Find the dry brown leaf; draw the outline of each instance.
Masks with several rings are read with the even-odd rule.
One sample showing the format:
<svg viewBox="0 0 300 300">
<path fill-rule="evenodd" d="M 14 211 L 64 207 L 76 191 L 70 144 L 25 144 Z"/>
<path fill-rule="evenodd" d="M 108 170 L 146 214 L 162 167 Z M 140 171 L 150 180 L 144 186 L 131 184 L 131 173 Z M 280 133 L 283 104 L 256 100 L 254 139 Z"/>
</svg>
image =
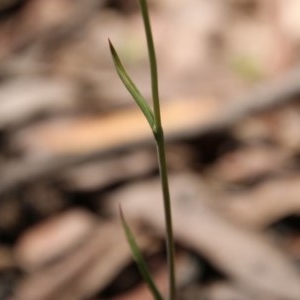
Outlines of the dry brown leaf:
<svg viewBox="0 0 300 300">
<path fill-rule="evenodd" d="M 300 211 L 300 202 L 299 198 L 300 192 L 300 178 L 296 176 L 294 177 L 288 177 L 284 179 L 276 179 L 260 184 L 260 185 L 245 192 L 237 193 L 229 196 L 225 196 L 223 200 L 223 206 L 225 210 L 230 216 L 232 218 L 251 227 L 260 228 L 267 226 L 289 215 L 298 214 Z"/>
<path fill-rule="evenodd" d="M 277 297 L 281 299 L 298 300 L 300 292 L 300 277 L 299 272 L 289 259 L 278 250 L 263 235 L 249 230 L 236 223 L 232 223 L 202 201 L 203 194 L 199 190 L 199 180 L 190 176 L 179 176 L 171 179 L 171 189 L 174 223 L 174 231 L 176 240 L 196 250 L 207 258 L 217 267 L 232 278 L 239 284 L 251 292 L 258 292 L 267 297 Z M 109 203 L 121 202 L 124 210 L 128 216 L 150 224 L 164 234 L 164 218 L 158 181 L 153 181 L 125 188 L 111 196 Z"/>
<path fill-rule="evenodd" d="M 190 281 L 194 279 L 198 275 L 199 271 L 194 260 L 187 254 L 178 251 L 176 254 L 175 261 L 177 272 L 176 283 L 178 290 L 191 282 Z M 146 284 L 143 283 L 132 290 L 131 290 L 120 295 L 113 297 L 113 300 L 128 300 L 133 299 L 140 300 L 138 299 L 148 300 L 152 300 L 153 296 L 150 291 Z M 168 291 L 168 269 L 166 263 L 157 271 L 152 275 L 155 283 L 158 288 L 163 295 L 166 295 Z"/>
<path fill-rule="evenodd" d="M 252 180 L 272 173 L 281 171 L 285 165 L 289 162 L 290 155 L 279 148 L 271 146 L 256 145 L 258 146 L 252 146 L 246 147 L 236 150 L 224 155 L 209 169 L 209 173 L 216 179 L 226 183 L 237 183 Z"/>
<path fill-rule="evenodd" d="M 70 251 L 82 244 L 91 233 L 91 232 L 96 225 L 96 218 L 92 215 L 80 209 L 73 209 L 56 216 L 38 224 L 24 233 L 19 239 L 16 245 L 14 254 L 19 265 L 21 267 L 27 271 L 32 271 L 58 258 L 63 256 Z"/>
<path fill-rule="evenodd" d="M 133 151 L 123 156 L 119 155 L 97 162 L 93 161 L 79 166 L 75 166 L 61 175 L 61 179 L 64 187 L 68 190 L 79 191 L 84 191 L 103 188 L 105 187 L 124 180 L 128 181 L 134 178 L 148 174 L 156 169 L 157 167 L 155 155 L 149 151 L 143 150 L 139 151 Z"/>
<path fill-rule="evenodd" d="M 76 86 L 71 82 L 62 78 L 58 79 L 33 78 L 27 78 L 11 81 L 9 83 L 0 85 L 0 128 L 4 128 L 8 126 L 15 126 L 22 122 L 34 117 L 41 113 L 46 113 L 62 112 L 70 109 L 75 105 L 76 97 Z"/>
<path fill-rule="evenodd" d="M 208 300 L 228 300 L 232 299 L 245 300 L 254 300 L 252 299 L 261 300 L 274 300 L 274 298 L 266 298 L 265 296 L 261 297 L 260 295 L 254 293 L 252 295 L 246 292 L 242 289 L 229 282 L 224 281 L 226 282 L 218 282 L 204 286 L 200 291 L 199 289 L 199 294 L 202 293 L 203 297 Z"/>
<path fill-rule="evenodd" d="M 63 300 L 78 300 L 85 299 L 99 291 L 105 287 L 131 259 L 131 253 L 122 229 L 120 224 L 116 224 L 111 222 L 99 223 L 97 228 L 93 230 L 89 237 L 83 244 L 68 255 L 46 267 L 30 274 L 23 279 L 16 288 L 15 294 L 17 299 L 28 300 L 48 300 L 52 299 Z M 137 234 L 137 238 L 141 249 L 144 249 L 153 246 L 153 240 L 143 235 Z"/>
</svg>

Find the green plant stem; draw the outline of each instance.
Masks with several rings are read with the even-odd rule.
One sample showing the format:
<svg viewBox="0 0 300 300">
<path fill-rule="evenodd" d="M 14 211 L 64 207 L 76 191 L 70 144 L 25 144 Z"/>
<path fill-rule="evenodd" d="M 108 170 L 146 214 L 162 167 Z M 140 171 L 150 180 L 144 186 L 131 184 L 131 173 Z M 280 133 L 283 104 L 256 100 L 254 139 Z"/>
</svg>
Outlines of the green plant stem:
<svg viewBox="0 0 300 300">
<path fill-rule="evenodd" d="M 146 117 L 153 132 L 156 141 L 159 166 L 162 190 L 164 207 L 166 230 L 166 241 L 169 275 L 169 300 L 176 300 L 175 264 L 175 252 L 173 232 L 170 195 L 169 189 L 166 160 L 164 134 L 161 122 L 159 95 L 158 86 L 158 78 L 156 58 L 148 10 L 147 4 L 147 0 L 139 0 L 143 19 L 147 42 L 151 76 L 151 81 L 153 105 L 153 112 L 125 70 L 112 44 L 109 42 L 111 52 L 115 65 L 117 71 L 120 78 Z M 141 258 L 140 254 L 136 255 L 139 251 L 129 228 L 126 224 L 124 217 L 122 217 L 124 228 L 131 248 L 137 259 L 138 266 L 141 268 L 141 272 L 153 293 L 156 300 L 161 299 L 160 295 L 153 282 L 150 275 Z"/>
<path fill-rule="evenodd" d="M 176 300 L 176 292 L 175 269 L 175 253 L 174 242 L 172 221 L 171 206 L 168 179 L 167 171 L 165 150 L 164 135 L 162 128 L 160 127 L 156 133 L 155 136 L 157 147 L 158 156 L 160 173 L 161 182 L 163 197 L 164 208 L 166 229 L 166 239 L 167 253 L 169 273 L 169 300 Z"/>
<path fill-rule="evenodd" d="M 140 5 L 143 18 L 144 25 L 146 36 L 148 50 L 150 65 L 151 79 L 152 95 L 153 103 L 154 117 L 155 115 L 156 128 L 162 127 L 161 126 L 161 120 L 160 109 L 159 96 L 158 81 L 158 77 L 156 57 L 154 45 L 153 38 L 149 16 L 146 0 L 140 0 Z"/>
<path fill-rule="evenodd" d="M 165 149 L 164 135 L 161 123 L 160 104 L 159 97 L 157 64 L 151 28 L 150 20 L 146 0 L 140 0 L 140 5 L 143 19 L 147 42 L 150 65 L 153 106 L 155 125 L 153 131 L 157 146 L 158 157 L 162 189 L 164 206 L 166 230 L 166 241 L 168 262 L 169 274 L 169 300 L 176 300 L 175 264 L 175 257 L 174 242 L 172 222 L 171 205 L 167 171 Z"/>
</svg>

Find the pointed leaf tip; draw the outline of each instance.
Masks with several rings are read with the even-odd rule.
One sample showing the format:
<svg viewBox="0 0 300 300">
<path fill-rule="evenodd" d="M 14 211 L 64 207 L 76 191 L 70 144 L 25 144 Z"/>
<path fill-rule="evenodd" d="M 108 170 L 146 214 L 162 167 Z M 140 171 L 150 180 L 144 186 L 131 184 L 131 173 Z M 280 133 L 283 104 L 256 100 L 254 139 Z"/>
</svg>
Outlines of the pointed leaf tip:
<svg viewBox="0 0 300 300">
<path fill-rule="evenodd" d="M 155 122 L 154 115 L 151 109 L 143 96 L 127 73 L 114 47 L 110 40 L 108 39 L 110 50 L 115 66 L 117 72 L 119 76 L 119 77 L 128 91 L 132 96 L 136 103 L 139 107 L 143 113 L 147 120 L 152 130 L 154 130 L 155 126 Z"/>
<path fill-rule="evenodd" d="M 111 41 L 109 37 L 108 40 L 108 41 L 111 52 L 114 50 L 115 50 Z"/>
<path fill-rule="evenodd" d="M 152 278 L 142 254 L 135 239 L 134 235 L 126 221 L 121 207 L 119 204 L 119 211 L 122 223 L 123 228 L 129 245 L 131 249 L 134 260 L 135 260 L 141 274 L 144 280 L 148 286 L 155 300 L 164 300 Z"/>
</svg>

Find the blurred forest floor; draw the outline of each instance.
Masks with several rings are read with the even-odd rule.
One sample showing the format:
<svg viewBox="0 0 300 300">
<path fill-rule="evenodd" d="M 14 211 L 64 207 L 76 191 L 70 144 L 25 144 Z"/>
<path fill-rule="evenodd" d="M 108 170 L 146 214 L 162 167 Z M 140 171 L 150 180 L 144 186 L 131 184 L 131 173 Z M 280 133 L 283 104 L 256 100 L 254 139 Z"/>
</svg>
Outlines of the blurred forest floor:
<svg viewBox="0 0 300 300">
<path fill-rule="evenodd" d="M 1 0 L 0 8 L 0 299 L 19 300 L 106 300 L 152 300 L 135 266 L 119 221 L 118 204 L 122 206 L 128 222 L 134 231 L 160 289 L 165 293 L 167 285 L 167 270 L 164 248 L 164 223 L 155 146 L 148 125 L 117 77 L 108 48 L 107 38 L 111 39 L 128 70 L 148 100 L 151 95 L 145 37 L 136 0 Z M 293 0 L 149 0 L 159 68 L 163 123 L 167 140 L 167 153 L 173 209 L 176 246 L 177 286 L 180 300 L 300 300 L 300 1 Z"/>
</svg>

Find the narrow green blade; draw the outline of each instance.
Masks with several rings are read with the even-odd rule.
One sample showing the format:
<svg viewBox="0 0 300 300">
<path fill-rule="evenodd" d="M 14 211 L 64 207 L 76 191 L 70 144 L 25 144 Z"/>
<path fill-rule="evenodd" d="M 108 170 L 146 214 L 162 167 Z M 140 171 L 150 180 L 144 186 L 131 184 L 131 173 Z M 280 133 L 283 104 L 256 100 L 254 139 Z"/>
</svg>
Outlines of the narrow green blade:
<svg viewBox="0 0 300 300">
<path fill-rule="evenodd" d="M 120 207 L 120 214 L 122 222 L 122 225 L 126 235 L 127 240 L 129 244 L 135 261 L 144 280 L 147 284 L 155 300 L 164 300 L 156 286 L 152 278 L 145 261 L 139 248 L 137 244 L 134 236 L 124 217 L 124 216 L 122 211 Z"/>
<path fill-rule="evenodd" d="M 118 74 L 121 80 L 135 101 L 142 111 L 149 123 L 152 130 L 155 126 L 154 115 L 151 108 L 150 108 L 148 104 L 140 92 L 127 73 L 125 69 L 122 64 L 120 59 L 110 40 L 109 39 L 109 44 L 112 57 Z"/>
</svg>

